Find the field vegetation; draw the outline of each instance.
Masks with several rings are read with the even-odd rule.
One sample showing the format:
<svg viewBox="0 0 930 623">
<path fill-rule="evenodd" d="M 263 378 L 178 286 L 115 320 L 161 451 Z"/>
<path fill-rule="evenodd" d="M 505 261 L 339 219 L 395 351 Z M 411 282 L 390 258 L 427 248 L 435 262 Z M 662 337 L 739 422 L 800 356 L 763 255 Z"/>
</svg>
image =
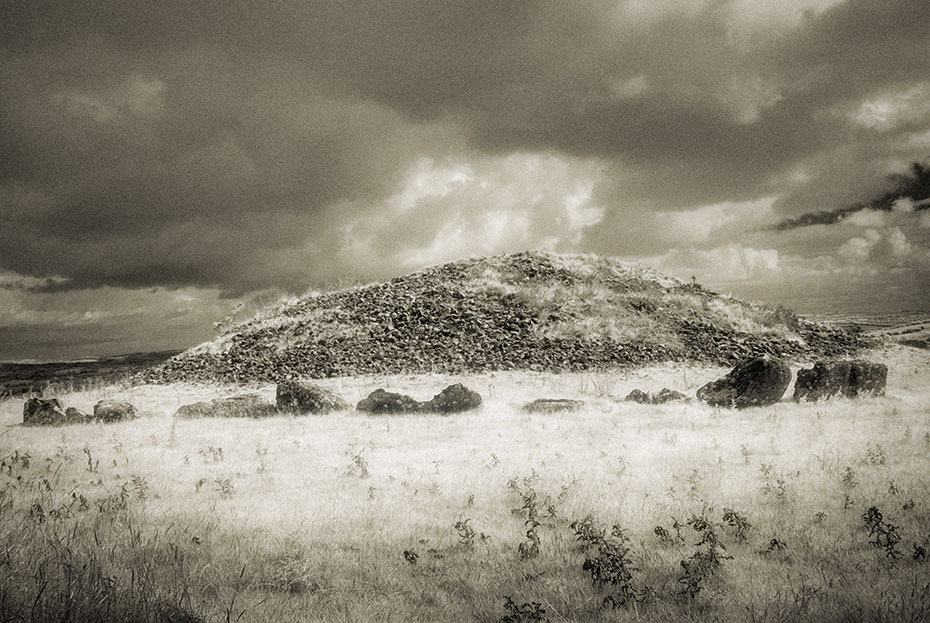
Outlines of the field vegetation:
<svg viewBox="0 0 930 623">
<path fill-rule="evenodd" d="M 21 427 L 22 399 L 6 399 L 0 410 L 0 621 L 473 621 L 517 623 L 536 621 L 925 621 L 930 619 L 930 419 L 927 351 L 895 346 L 868 355 L 890 366 L 888 396 L 732 410 L 697 404 L 642 405 L 617 401 L 632 389 L 678 388 L 690 394 L 725 368 L 675 364 L 640 369 L 562 374 L 519 372 L 443 375 L 341 377 L 319 381 L 353 403 L 378 386 L 426 399 L 451 382 L 462 382 L 484 395 L 482 408 L 462 415 L 367 416 L 350 410 L 325 416 L 175 421 L 171 415 L 182 404 L 242 391 L 242 387 L 189 384 L 96 387 L 62 396 L 64 403 L 86 409 L 100 398 L 128 399 L 143 413 L 133 422 L 42 428 Z M 527 414 L 520 405 L 539 397 L 580 398 L 586 407 L 561 414 Z M 253 387 L 271 400 L 275 387 L 259 383 Z"/>
</svg>

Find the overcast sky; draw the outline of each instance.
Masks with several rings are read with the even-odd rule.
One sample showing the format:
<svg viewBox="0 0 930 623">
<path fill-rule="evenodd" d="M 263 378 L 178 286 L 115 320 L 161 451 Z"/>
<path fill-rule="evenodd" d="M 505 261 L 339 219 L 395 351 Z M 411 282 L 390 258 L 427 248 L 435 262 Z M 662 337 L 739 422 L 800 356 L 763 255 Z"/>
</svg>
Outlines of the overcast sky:
<svg viewBox="0 0 930 623">
<path fill-rule="evenodd" d="M 930 309 L 930 212 L 917 196 L 884 210 L 860 209 L 823 224 L 798 226 L 806 215 L 864 205 L 889 190 L 889 175 L 906 173 L 912 162 L 930 162 L 930 11 L 925 0 L 817 0 L 455 1 L 190 1 L 63 0 L 2 3 L 0 21 L 0 360 L 88 356 L 193 345 L 211 337 L 213 321 L 277 297 L 347 280 L 389 277 L 446 260 L 536 248 L 618 255 L 741 297 L 786 304 L 802 312 Z"/>
</svg>

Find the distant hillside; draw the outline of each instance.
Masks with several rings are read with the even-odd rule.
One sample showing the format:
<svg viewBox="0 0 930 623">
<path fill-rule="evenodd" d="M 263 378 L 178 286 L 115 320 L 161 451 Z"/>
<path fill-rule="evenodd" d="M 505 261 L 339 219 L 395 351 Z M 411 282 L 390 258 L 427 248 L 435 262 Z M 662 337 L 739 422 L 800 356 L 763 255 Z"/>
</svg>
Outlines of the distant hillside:
<svg viewBox="0 0 930 623">
<path fill-rule="evenodd" d="M 747 303 L 714 293 L 637 265 L 591 255 L 562 255 L 545 252 L 528 252 L 447 263 L 386 282 L 315 294 L 227 329 L 218 339 L 185 352 L 142 375 L 141 380 L 168 382 L 178 380 L 273 380 L 290 376 L 320 377 L 375 373 L 457 372 L 512 369 L 579 370 L 677 360 L 729 364 L 745 356 L 766 353 L 800 357 L 849 353 L 862 346 L 861 338 L 850 332 L 804 321 L 788 310 Z"/>
<path fill-rule="evenodd" d="M 66 384 L 79 388 L 89 383 L 112 382 L 128 378 L 132 375 L 162 362 L 179 353 L 177 350 L 143 353 L 135 353 L 92 360 L 61 362 L 25 363 L 0 363 L 0 397 L 40 392 L 50 384 Z"/>
</svg>

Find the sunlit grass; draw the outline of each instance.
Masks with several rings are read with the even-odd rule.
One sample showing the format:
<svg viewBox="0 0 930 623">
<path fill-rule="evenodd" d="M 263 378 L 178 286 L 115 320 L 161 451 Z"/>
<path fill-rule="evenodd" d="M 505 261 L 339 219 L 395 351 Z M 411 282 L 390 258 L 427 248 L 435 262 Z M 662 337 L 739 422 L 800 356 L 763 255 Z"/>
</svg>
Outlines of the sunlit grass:
<svg viewBox="0 0 930 623">
<path fill-rule="evenodd" d="M 517 605 L 539 602 L 549 621 L 696 620 L 768 621 L 923 620 L 930 614 L 929 563 L 911 557 L 930 536 L 930 420 L 926 354 L 901 348 L 874 356 L 890 364 L 888 396 L 732 411 L 692 403 L 649 406 L 614 401 L 634 389 L 676 388 L 689 393 L 724 370 L 684 366 L 584 374 L 499 373 L 467 376 L 365 377 L 319 381 L 353 403 L 379 386 L 426 400 L 449 383 L 463 381 L 486 399 L 479 411 L 458 415 L 367 416 L 351 411 L 316 417 L 173 421 L 172 414 L 179 405 L 241 391 L 240 387 L 185 385 L 100 388 L 64 395 L 64 403 L 86 409 L 102 397 L 129 399 L 143 415 L 136 422 L 41 429 L 20 427 L 22 400 L 0 403 L 0 460 L 0 619 L 59 620 L 69 611 L 73 620 L 90 620 L 105 607 L 110 620 L 178 620 L 184 612 L 209 620 L 278 621 L 500 621 L 507 596 Z M 630 540 L 633 587 L 651 587 L 654 597 L 613 609 L 602 604 L 611 587 L 594 587 L 570 523 L 589 515 L 602 526 L 622 526 Z M 692 598 L 683 592 L 681 563 L 698 551 L 699 534 L 686 524 L 695 515 L 711 520 L 727 556 Z M 898 560 L 872 544 L 861 515 L 875 505 L 901 534 Z M 521 411 L 522 404 L 539 397 L 581 398 L 585 408 L 562 414 L 533 415 Z M 527 541 L 526 486 L 534 492 L 538 514 L 539 555 L 521 557 L 520 544 Z M 750 523 L 743 542 L 723 519 L 724 508 L 735 510 Z M 657 525 L 674 535 L 677 520 L 684 542 L 658 538 Z M 475 534 L 465 540 L 454 524 L 466 521 Z M 274 386 L 258 384 L 257 389 L 273 401 Z"/>
</svg>

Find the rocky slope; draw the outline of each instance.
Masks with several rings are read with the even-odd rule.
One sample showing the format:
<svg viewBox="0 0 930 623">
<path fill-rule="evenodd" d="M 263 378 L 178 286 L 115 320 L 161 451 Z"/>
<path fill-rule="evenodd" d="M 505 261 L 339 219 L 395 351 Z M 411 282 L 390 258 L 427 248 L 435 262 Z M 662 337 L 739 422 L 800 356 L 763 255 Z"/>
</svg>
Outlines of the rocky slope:
<svg viewBox="0 0 930 623">
<path fill-rule="evenodd" d="M 863 338 L 848 331 L 803 321 L 788 310 L 745 303 L 662 275 L 645 267 L 590 255 L 562 255 L 545 252 L 524 253 L 460 261 L 434 267 L 387 282 L 312 295 L 228 329 L 220 338 L 185 352 L 139 376 L 139 380 L 161 382 L 184 380 L 271 381 L 291 377 L 321 377 L 373 373 L 461 372 L 511 369 L 580 370 L 678 360 L 730 364 L 744 357 L 768 353 L 795 358 L 843 355 L 863 347 Z"/>
</svg>

